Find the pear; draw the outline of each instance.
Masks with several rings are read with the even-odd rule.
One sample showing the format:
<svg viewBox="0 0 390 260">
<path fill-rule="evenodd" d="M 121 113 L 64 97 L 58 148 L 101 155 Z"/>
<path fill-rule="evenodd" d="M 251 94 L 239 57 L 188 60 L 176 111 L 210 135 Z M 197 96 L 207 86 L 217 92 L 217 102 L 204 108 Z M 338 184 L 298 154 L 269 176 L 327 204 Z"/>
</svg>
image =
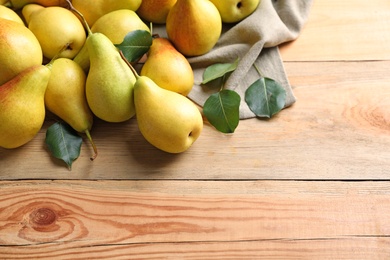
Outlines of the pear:
<svg viewBox="0 0 390 260">
<path fill-rule="evenodd" d="M 10 149 L 19 147 L 27 143 L 33 139 L 42 127 L 45 117 L 45 108 L 44 97 L 51 72 L 49 66 L 39 65 L 35 65 L 24 70 L 8 82 L 0 86 L 0 146 L 6 148 Z"/>
<path fill-rule="evenodd" d="M 83 25 L 75 14 L 65 8 L 57 6 L 54 6 L 42 8 L 29 8 L 28 4 L 22 9 L 22 13 L 28 23 L 28 27 L 34 34 L 37 38 L 42 48 L 43 54 L 47 59 L 52 59 L 64 45 L 69 44 L 69 48 L 61 53 L 61 57 L 74 58 L 84 44 L 86 39 L 86 34 Z"/>
<path fill-rule="evenodd" d="M 86 100 L 85 91 L 86 74 L 80 66 L 72 60 L 67 58 L 58 58 L 53 63 L 50 77 L 45 94 L 45 104 L 47 109 L 59 117 L 71 126 L 75 130 L 81 133 L 85 133 L 92 145 L 95 153 L 91 160 L 95 159 L 97 155 L 97 150 L 91 137 L 90 133 L 93 123 L 93 114 L 90 109 Z"/>
<path fill-rule="evenodd" d="M 110 12 L 121 9 L 127 9 L 135 11 L 139 8 L 142 0 L 72 0 L 72 5 L 81 13 L 82 13 L 89 26 L 92 27 L 96 20 L 102 16 Z"/>
<path fill-rule="evenodd" d="M 142 2 L 140 6 L 137 11 L 137 14 L 143 19 L 149 22 L 157 24 L 164 24 L 166 23 L 166 19 L 170 10 L 172 7 L 176 2 L 176 0 L 142 0 Z"/>
<path fill-rule="evenodd" d="M 1 85 L 8 81 L 27 68 L 37 65 L 41 65 L 43 61 L 41 47 L 35 35 L 25 26 L 17 22 L 1 18 L 0 19 L 0 59 L 1 63 L 0 76 L 0 85 Z"/>
<path fill-rule="evenodd" d="M 136 30 L 144 30 L 150 32 L 149 28 L 133 10 L 125 9 L 120 9 L 108 13 L 102 16 L 95 22 L 91 28 L 91 32 L 98 32 L 102 33 L 108 37 L 114 44 L 119 44 L 123 42 L 123 40 L 127 33 Z"/>
<path fill-rule="evenodd" d="M 222 20 L 219 12 L 215 5 L 208 0 L 177 0 L 176 4 L 169 11 L 166 22 L 166 31 L 169 38 L 179 52 L 186 56 L 197 56 L 202 55 L 210 51 L 218 41 L 222 31 Z"/>
<path fill-rule="evenodd" d="M 88 35 L 85 44 L 88 52 L 90 63 L 89 69 L 86 81 L 86 97 L 89 106 L 94 115 L 103 120 L 109 122 L 123 122 L 129 119 L 135 115 L 135 110 L 133 96 L 133 88 L 136 80 L 134 75 L 129 67 L 115 46 L 108 37 L 101 33 L 93 33 L 90 28 L 82 13 L 77 10 L 71 3 L 70 8 L 80 16 L 87 30 Z"/>
<path fill-rule="evenodd" d="M 142 76 L 146 76 L 153 80 L 158 86 L 181 94 L 187 96 L 194 84 L 194 73 L 187 59 L 179 52 L 175 48 L 168 39 L 162 38 L 154 38 L 148 53 L 147 59 L 142 67 L 140 74 Z"/>
<path fill-rule="evenodd" d="M 101 119 L 108 122 L 123 122 L 129 119 L 135 115 L 135 111 L 133 99 L 133 87 L 135 82 L 135 78 L 130 69 L 124 61 L 116 48 L 110 40 L 104 34 L 98 33 L 94 33 L 87 38 L 86 43 L 90 59 L 90 66 L 86 82 L 86 95 L 89 106 L 94 114 Z"/>
<path fill-rule="evenodd" d="M 201 113 L 194 103 L 184 96 L 175 92 L 161 88 L 151 79 L 146 76 L 139 76 L 134 69 L 132 69 L 137 79 L 134 88 L 134 100 L 136 111 L 136 116 L 140 132 L 148 142 L 160 150 L 170 153 L 181 153 L 190 148 L 200 135 L 203 128 L 203 121 Z"/>
<path fill-rule="evenodd" d="M 0 18 L 1 18 L 17 22 L 23 25 L 24 25 L 24 23 L 20 16 L 13 10 L 12 9 L 7 7 L 3 5 L 0 5 Z"/>
</svg>

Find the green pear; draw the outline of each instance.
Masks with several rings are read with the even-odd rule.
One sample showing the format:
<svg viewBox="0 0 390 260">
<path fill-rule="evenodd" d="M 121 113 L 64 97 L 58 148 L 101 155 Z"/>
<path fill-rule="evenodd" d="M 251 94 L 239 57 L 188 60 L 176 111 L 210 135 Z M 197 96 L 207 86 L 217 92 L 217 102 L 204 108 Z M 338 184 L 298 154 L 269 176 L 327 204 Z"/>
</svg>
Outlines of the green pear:
<svg viewBox="0 0 390 260">
<path fill-rule="evenodd" d="M 213 3 L 208 0 L 177 0 L 176 4 L 169 11 L 166 22 L 166 31 L 169 38 L 179 52 L 186 56 L 195 56 L 202 55 L 210 51 L 218 41 L 222 31 L 222 21 L 218 10 Z"/>
<path fill-rule="evenodd" d="M 152 80 L 145 76 L 138 76 L 134 70 L 137 79 L 134 88 L 134 99 L 136 111 L 136 116 L 139 129 L 141 133 L 147 141 L 160 150 L 170 153 L 180 153 L 186 151 L 199 137 L 203 127 L 203 121 L 202 116 L 198 108 L 194 103 L 184 96 L 175 92 L 161 88 Z"/>
<path fill-rule="evenodd" d="M 162 38 L 154 38 L 151 46 L 149 50 L 147 58 L 141 70 L 140 75 L 149 77 L 151 79 L 160 87 L 179 93 L 185 96 L 191 91 L 194 83 L 194 73 L 187 59 L 179 52 L 175 48 L 168 39 Z"/>
<path fill-rule="evenodd" d="M 130 69 L 122 58 L 120 54 L 108 37 L 101 33 L 94 33 L 87 37 L 86 44 L 90 59 L 90 66 L 86 82 L 86 95 L 89 106 L 94 114 L 101 119 L 108 122 L 123 122 L 129 119 L 135 115 L 135 111 L 133 99 L 133 90 L 135 78 Z"/>
<path fill-rule="evenodd" d="M 90 28 L 83 14 L 69 2 L 70 10 L 79 15 L 86 29 L 88 34 L 85 45 L 87 49 L 90 63 L 86 83 L 86 98 L 89 106 L 94 115 L 103 120 L 109 122 L 123 122 L 129 119 L 135 115 L 135 110 L 133 96 L 133 88 L 136 79 L 130 68 L 122 57 L 118 50 L 108 37 L 101 33 L 93 33 Z"/>
<path fill-rule="evenodd" d="M 69 48 L 61 53 L 61 57 L 74 58 L 85 43 L 86 37 L 85 29 L 77 16 L 69 10 L 65 8 L 57 6 L 53 6 L 41 8 L 36 8 L 35 3 L 31 9 L 30 5 L 23 6 L 22 13 L 28 23 L 28 27 L 34 34 L 38 40 L 42 48 L 43 54 L 47 59 L 52 59 L 64 45 L 69 44 Z"/>
<path fill-rule="evenodd" d="M 88 50 L 86 44 L 83 45 L 83 46 L 77 54 L 73 59 L 76 63 L 80 65 L 80 67 L 85 71 L 83 72 L 88 73 L 90 64 L 89 55 Z"/>
<path fill-rule="evenodd" d="M 6 83 L 0 86 L 0 146 L 8 149 L 20 147 L 33 139 L 42 127 L 45 117 L 45 108 L 44 97 L 48 82 L 50 77 L 51 71 L 48 66 L 40 65 L 36 65 L 26 69 Z"/>
<path fill-rule="evenodd" d="M 0 74 L 0 86 L 21 72 L 30 67 L 37 65 L 41 65 L 43 61 L 41 47 L 35 35 L 25 26 L 17 22 L 1 18 L 0 19 L 0 59 L 1 63 Z"/>
<path fill-rule="evenodd" d="M 45 104 L 47 109 L 59 117 L 71 126 L 75 130 L 81 133 L 85 133 L 92 144 L 95 154 L 91 159 L 92 161 L 97 155 L 97 150 L 91 137 L 90 133 L 93 123 L 93 114 L 88 105 L 85 94 L 86 75 L 82 68 L 77 63 L 70 59 L 66 58 L 59 58 L 54 61 L 52 66 L 50 79 L 49 80 L 45 94 Z"/>
<path fill-rule="evenodd" d="M 82 13 L 90 28 L 96 21 L 102 16 L 110 12 L 117 10 L 123 9 L 127 9 L 135 11 L 139 8 L 142 0 L 72 0 L 72 5 L 81 13 Z"/>
</svg>

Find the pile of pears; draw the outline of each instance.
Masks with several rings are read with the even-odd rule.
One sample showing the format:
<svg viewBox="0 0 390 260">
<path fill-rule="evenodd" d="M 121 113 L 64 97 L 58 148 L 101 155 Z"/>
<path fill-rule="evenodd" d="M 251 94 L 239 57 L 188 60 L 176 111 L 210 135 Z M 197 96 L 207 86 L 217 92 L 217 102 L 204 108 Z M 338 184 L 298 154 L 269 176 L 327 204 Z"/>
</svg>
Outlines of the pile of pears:
<svg viewBox="0 0 390 260">
<path fill-rule="evenodd" d="M 186 57 L 202 55 L 210 51 L 218 41 L 222 30 L 222 20 L 220 12 L 214 4 L 207 0 L 0 0 L 0 147 L 11 149 L 22 146 L 32 140 L 42 128 L 48 110 L 67 123 L 77 132 L 86 134 L 94 149 L 93 160 L 98 153 L 90 133 L 95 117 L 110 123 L 124 122 L 134 117 L 137 121 L 140 132 L 150 144 L 163 151 L 170 153 L 180 153 L 186 151 L 200 136 L 203 126 L 203 119 L 200 109 L 187 97 L 194 84 L 194 74 Z M 152 34 L 152 23 L 166 25 L 167 38 L 155 36 L 148 51 L 137 64 L 127 61 L 123 54 L 117 47 L 129 32 L 142 30 Z M 134 65 L 139 65 L 137 71 Z"/>
</svg>

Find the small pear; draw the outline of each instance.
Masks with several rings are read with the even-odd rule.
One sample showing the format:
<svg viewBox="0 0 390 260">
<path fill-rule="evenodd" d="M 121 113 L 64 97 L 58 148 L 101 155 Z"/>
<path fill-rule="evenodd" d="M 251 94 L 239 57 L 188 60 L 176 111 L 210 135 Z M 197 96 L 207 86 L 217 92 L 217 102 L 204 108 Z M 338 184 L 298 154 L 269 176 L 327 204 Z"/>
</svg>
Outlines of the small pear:
<svg viewBox="0 0 390 260">
<path fill-rule="evenodd" d="M 71 126 L 75 130 L 81 133 L 85 133 L 93 146 L 95 154 L 91 159 L 92 161 L 97 155 L 97 150 L 91 137 L 90 133 L 93 123 L 93 114 L 88 105 L 85 94 L 86 75 L 82 68 L 77 63 L 70 59 L 64 58 L 59 58 L 54 61 L 52 66 L 50 80 L 49 80 L 45 94 L 45 104 L 47 109 L 59 117 Z"/>
<path fill-rule="evenodd" d="M 195 56 L 202 55 L 210 51 L 216 44 L 222 32 L 222 20 L 219 12 L 215 5 L 208 0 L 177 0 L 176 4 L 170 9 L 166 22 L 166 29 L 168 37 L 179 52 L 186 56 Z"/>
<path fill-rule="evenodd" d="M 90 28 L 96 21 L 102 16 L 110 12 L 121 9 L 127 9 L 135 11 L 139 8 L 142 0 L 72 0 L 72 5 L 81 13 L 82 13 Z"/>
<path fill-rule="evenodd" d="M 33 139 L 42 127 L 45 117 L 45 108 L 44 97 L 51 72 L 49 66 L 39 65 L 35 65 L 24 70 L 15 77 L 6 83 L 0 86 L 0 146 L 8 149 L 20 147 Z"/>
<path fill-rule="evenodd" d="M 194 103 L 184 96 L 172 91 L 161 88 L 152 80 L 145 76 L 140 76 L 136 75 L 137 80 L 134 87 L 134 99 L 136 111 L 136 116 L 139 129 L 141 133 L 147 141 L 160 150 L 170 153 L 180 153 L 186 151 L 198 138 L 203 128 L 203 120 L 200 112 Z"/>
<path fill-rule="evenodd" d="M 61 57 L 71 58 L 71 59 L 75 57 L 85 43 L 86 37 L 85 29 L 77 16 L 69 10 L 65 8 L 57 6 L 53 6 L 41 8 L 29 8 L 30 5 L 26 5 L 22 10 L 23 15 L 28 22 L 28 27 L 34 34 L 38 40 L 42 48 L 43 54 L 47 59 L 52 59 L 64 45 L 69 44 L 69 48 L 61 53 Z"/>
<path fill-rule="evenodd" d="M 152 45 L 149 50 L 147 58 L 141 70 L 140 75 L 142 76 L 146 76 L 153 80 L 159 87 L 176 92 L 185 96 L 191 91 L 194 83 L 194 73 L 187 59 L 179 52 L 175 48 L 168 39 L 162 38 L 154 38 Z"/>
<path fill-rule="evenodd" d="M 43 61 L 41 47 L 35 35 L 25 26 L 17 22 L 1 18 L 0 19 L 0 59 L 1 63 L 0 74 L 0 86 L 24 70 L 32 66 L 41 65 Z"/>
</svg>

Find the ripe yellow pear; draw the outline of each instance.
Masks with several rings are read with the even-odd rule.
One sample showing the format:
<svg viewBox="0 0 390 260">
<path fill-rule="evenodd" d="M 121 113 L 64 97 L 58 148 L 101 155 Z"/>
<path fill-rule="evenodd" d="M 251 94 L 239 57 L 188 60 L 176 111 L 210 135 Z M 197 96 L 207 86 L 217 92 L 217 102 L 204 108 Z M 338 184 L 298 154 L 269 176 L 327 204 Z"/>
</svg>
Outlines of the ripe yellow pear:
<svg viewBox="0 0 390 260">
<path fill-rule="evenodd" d="M 92 27 L 96 20 L 105 14 L 116 10 L 123 9 L 127 9 L 135 11 L 139 8 L 142 0 L 72 0 L 72 4 L 74 8 L 78 10 L 84 17 L 90 27 Z"/>
<path fill-rule="evenodd" d="M 106 14 L 101 17 L 95 22 L 91 28 L 91 32 L 98 32 L 102 33 L 108 37 L 114 44 L 119 44 L 123 42 L 123 40 L 127 33 L 136 30 L 144 30 L 150 32 L 149 28 L 140 18 L 134 11 L 127 9 L 119 9 Z"/>
<path fill-rule="evenodd" d="M 159 87 L 176 92 L 185 96 L 191 91 L 194 83 L 194 73 L 187 59 L 179 52 L 175 48 L 168 39 L 162 38 L 154 38 L 152 45 L 149 50 L 147 58 L 141 70 L 140 75 L 142 76 L 146 76 L 153 80 Z"/>
<path fill-rule="evenodd" d="M 136 111 L 136 116 L 139 129 L 141 133 L 147 141 L 160 150 L 170 153 L 180 153 L 185 151 L 190 148 L 200 135 L 203 128 L 203 120 L 200 112 L 194 103 L 187 98 L 175 92 L 164 89 L 158 86 L 154 81 L 147 77 L 137 75 L 137 80 L 134 87 L 134 99 Z"/>
<path fill-rule="evenodd" d="M 13 10 L 12 9 L 7 7 L 3 5 L 0 5 L 0 18 L 1 18 L 17 22 L 23 25 L 24 25 L 24 23 L 20 16 Z"/>
<path fill-rule="evenodd" d="M 226 23 L 233 23 L 238 22 L 242 20 L 251 14 L 255 11 L 259 4 L 260 0 L 210 0 L 217 8 L 219 11 L 223 22 Z"/>
<path fill-rule="evenodd" d="M 97 150 L 91 137 L 90 133 L 93 123 L 93 114 L 90 109 L 87 102 L 85 92 L 86 75 L 83 69 L 77 63 L 70 59 L 66 58 L 58 58 L 53 63 L 50 77 L 45 94 L 45 104 L 47 109 L 59 117 L 71 126 L 75 130 L 81 133 L 85 133 L 93 146 L 95 154 L 91 159 L 94 159 L 97 155 Z"/>
<path fill-rule="evenodd" d="M 15 77 L 6 83 L 0 86 L 0 146 L 6 148 L 10 149 L 19 147 L 27 143 L 33 139 L 42 127 L 45 117 L 45 107 L 44 98 L 45 92 L 51 72 L 49 67 L 42 65 L 35 65 L 24 70 Z"/>
<path fill-rule="evenodd" d="M 43 60 L 41 47 L 37 39 L 31 31 L 25 26 L 17 22 L 1 18 L 0 19 L 0 61 L 1 65 L 0 72 L 0 86 L 24 70 L 33 66 L 42 64 Z"/>
<path fill-rule="evenodd" d="M 176 0 L 142 0 L 142 2 L 140 6 L 137 11 L 137 14 L 143 19 L 149 22 L 151 22 L 157 24 L 164 24 L 166 23 L 166 19 L 170 10 L 172 7 L 176 2 Z"/>
<path fill-rule="evenodd" d="M 57 6 L 47 7 L 39 9 L 29 14 L 28 4 L 22 10 L 24 17 L 28 17 L 28 27 L 34 34 L 37 38 L 42 48 L 43 54 L 47 59 L 52 59 L 65 44 L 69 43 L 69 48 L 61 53 L 61 57 L 74 58 L 84 44 L 86 39 L 86 34 L 83 25 L 73 12 L 65 8 Z"/>
<path fill-rule="evenodd" d="M 166 29 L 168 37 L 179 52 L 186 56 L 195 56 L 202 55 L 210 51 L 216 44 L 222 32 L 222 21 L 218 10 L 213 3 L 208 0 L 177 0 L 176 4 L 171 8 L 166 21 Z"/>
</svg>

